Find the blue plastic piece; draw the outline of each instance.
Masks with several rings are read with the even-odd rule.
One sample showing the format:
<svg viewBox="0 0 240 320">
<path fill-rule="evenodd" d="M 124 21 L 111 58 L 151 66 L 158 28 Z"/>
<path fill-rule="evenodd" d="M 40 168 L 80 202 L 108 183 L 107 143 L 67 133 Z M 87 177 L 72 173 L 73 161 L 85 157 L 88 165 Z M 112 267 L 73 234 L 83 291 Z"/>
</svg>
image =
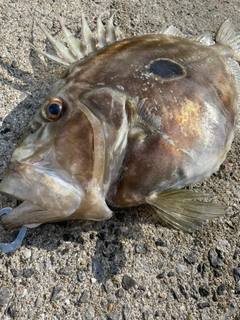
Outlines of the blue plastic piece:
<svg viewBox="0 0 240 320">
<path fill-rule="evenodd" d="M 7 253 L 15 251 L 16 249 L 20 247 L 25 236 L 27 229 L 27 227 L 23 226 L 20 230 L 16 238 L 13 242 L 9 243 L 0 243 L 0 249 L 2 253 Z M 12 208 L 7 207 L 0 210 L 0 216 L 7 214 L 12 211 Z"/>
</svg>

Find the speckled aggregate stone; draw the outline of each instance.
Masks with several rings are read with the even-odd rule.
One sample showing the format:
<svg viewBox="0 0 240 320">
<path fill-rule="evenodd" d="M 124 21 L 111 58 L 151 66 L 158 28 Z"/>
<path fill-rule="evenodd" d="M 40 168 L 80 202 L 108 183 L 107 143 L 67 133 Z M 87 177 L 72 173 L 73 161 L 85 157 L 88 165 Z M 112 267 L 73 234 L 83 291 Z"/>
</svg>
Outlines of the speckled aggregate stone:
<svg viewBox="0 0 240 320">
<path fill-rule="evenodd" d="M 67 222 L 41 226 L 28 231 L 21 248 L 12 254 L 0 255 L 0 320 L 17 319 L 82 319 L 86 320 L 131 319 L 176 319 L 181 320 L 240 319 L 240 186 L 240 137 L 237 131 L 232 148 L 220 170 L 210 178 L 190 187 L 195 191 L 213 193 L 213 200 L 228 205 L 227 215 L 213 222 L 206 223 L 201 231 L 191 235 L 164 226 L 144 207 L 125 210 L 116 210 L 112 220 L 101 222 L 81 221 Z M 114 19 L 128 36 L 157 32 L 163 26 L 173 24 L 185 33 L 193 35 L 208 31 L 215 34 L 219 26 L 229 16 L 240 32 L 240 1 L 155 0 L 141 1 L 112 0 L 86 1 L 45 1 L 9 0 L 0 2 L 0 178 L 2 178 L 11 154 L 25 130 L 28 123 L 47 95 L 50 86 L 59 76 L 64 68 L 39 56 L 30 47 L 29 42 L 40 48 L 51 52 L 51 47 L 29 13 L 29 8 L 34 10 L 34 15 L 55 35 L 61 39 L 57 17 L 61 13 L 72 32 L 79 34 L 81 12 L 84 12 L 91 28 L 95 27 L 97 17 L 101 12 L 110 13 L 117 11 Z M 9 232 L 0 227 L 0 242 L 10 242 L 16 235 L 15 231 Z M 1 195 L 0 200 L 1 207 L 18 205 L 17 201 Z"/>
</svg>

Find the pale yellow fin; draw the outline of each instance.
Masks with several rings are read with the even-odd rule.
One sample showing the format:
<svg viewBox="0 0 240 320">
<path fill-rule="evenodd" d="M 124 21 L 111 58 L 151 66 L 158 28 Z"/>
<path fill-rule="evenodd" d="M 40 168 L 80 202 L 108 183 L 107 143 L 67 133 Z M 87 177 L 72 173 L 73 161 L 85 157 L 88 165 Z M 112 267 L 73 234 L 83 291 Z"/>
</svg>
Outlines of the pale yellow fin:
<svg viewBox="0 0 240 320">
<path fill-rule="evenodd" d="M 179 29 L 172 25 L 171 25 L 167 27 L 163 27 L 159 32 L 160 34 L 164 34 L 166 35 L 179 37 L 184 38 L 186 37 Z"/>
<path fill-rule="evenodd" d="M 114 13 L 107 22 L 106 37 L 107 43 L 110 43 L 108 44 L 115 42 L 116 40 L 115 28 L 113 24 L 113 21 Z"/>
<path fill-rule="evenodd" d="M 238 61 L 240 61 L 240 34 L 238 34 L 235 32 L 235 28 L 231 21 L 228 19 L 221 25 L 216 36 L 216 42 L 219 43 L 230 46 L 233 50 L 234 52 L 234 56 L 233 58 Z"/>
<path fill-rule="evenodd" d="M 225 214 L 226 207 L 222 205 L 213 203 L 205 202 L 200 201 L 195 199 L 205 199 L 210 196 L 200 193 L 196 193 L 192 191 L 186 190 L 168 190 L 158 194 L 154 193 L 147 197 L 147 202 L 150 206 L 151 210 L 158 215 L 160 219 L 164 221 L 178 229 L 189 232 L 193 232 L 200 229 L 203 223 L 207 220 L 216 218 Z"/>
<path fill-rule="evenodd" d="M 198 36 L 191 37 L 190 39 L 194 41 L 196 41 L 204 45 L 210 46 L 215 44 L 215 42 L 212 37 L 211 33 L 207 32 L 204 33 Z"/>
</svg>

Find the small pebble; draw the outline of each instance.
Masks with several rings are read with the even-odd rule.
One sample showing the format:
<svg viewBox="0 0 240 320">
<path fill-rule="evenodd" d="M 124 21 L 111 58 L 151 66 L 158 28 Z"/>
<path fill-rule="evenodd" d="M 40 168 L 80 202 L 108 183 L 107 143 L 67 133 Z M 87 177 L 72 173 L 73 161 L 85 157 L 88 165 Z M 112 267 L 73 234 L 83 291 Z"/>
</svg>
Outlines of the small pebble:
<svg viewBox="0 0 240 320">
<path fill-rule="evenodd" d="M 88 263 L 87 262 L 86 260 L 82 260 L 80 264 L 83 266 L 84 266 Z"/>
<path fill-rule="evenodd" d="M 26 250 L 28 251 L 25 251 L 24 255 L 26 259 L 29 259 L 30 258 L 32 254 L 31 250 Z"/>
<path fill-rule="evenodd" d="M 209 295 L 210 293 L 210 291 L 207 285 L 205 284 L 201 285 L 199 288 L 199 292 L 202 297 L 205 297 Z"/>
<path fill-rule="evenodd" d="M 214 277 L 218 278 L 222 276 L 222 273 L 218 270 L 216 269 L 213 271 Z"/>
<path fill-rule="evenodd" d="M 230 244 L 227 240 L 222 240 L 222 238 L 219 242 L 219 248 L 224 251 L 228 251 L 227 252 L 231 249 L 231 245 Z"/>
<path fill-rule="evenodd" d="M 86 278 L 86 276 L 85 272 L 81 271 L 80 270 L 77 274 L 77 278 L 79 282 L 84 282 Z"/>
<path fill-rule="evenodd" d="M 67 299 L 64 301 L 65 305 L 69 305 L 70 304 L 70 300 L 68 299 Z"/>
<path fill-rule="evenodd" d="M 238 249 L 237 248 L 234 252 L 233 257 L 234 260 L 237 260 L 240 254 L 240 250 Z"/>
<path fill-rule="evenodd" d="M 144 243 L 139 243 L 135 245 L 135 253 L 138 254 L 146 254 L 148 250 L 148 248 L 146 244 Z"/>
<path fill-rule="evenodd" d="M 80 303 L 86 303 L 88 301 L 89 295 L 87 290 L 84 290 L 81 294 L 81 295 L 78 301 Z"/>
<path fill-rule="evenodd" d="M 126 290 L 128 290 L 134 286 L 135 286 L 136 282 L 134 279 L 127 275 L 124 275 L 122 279 L 122 287 Z"/>
<path fill-rule="evenodd" d="M 192 252 L 190 253 L 187 255 L 186 255 L 183 257 L 185 261 L 189 264 L 195 264 L 197 261 L 197 257 L 195 253 Z"/>
<path fill-rule="evenodd" d="M 122 320 L 122 318 L 120 314 L 116 312 L 111 312 L 107 317 L 108 320 Z"/>
<path fill-rule="evenodd" d="M 210 249 L 208 253 L 208 257 L 210 264 L 213 268 L 218 268 L 222 266 L 223 264 L 223 258 L 219 250 L 213 249 L 214 248 Z"/>
<path fill-rule="evenodd" d="M 38 296 L 34 303 L 34 306 L 37 308 L 41 307 L 43 304 L 43 298 L 40 296 Z"/>
<path fill-rule="evenodd" d="M 94 319 L 95 315 L 95 310 L 91 304 L 86 311 L 83 318 L 85 320 L 90 320 Z"/>
<path fill-rule="evenodd" d="M 105 272 L 103 264 L 103 259 L 100 257 L 95 257 L 92 261 L 92 272 L 94 276 L 94 278 L 99 279 L 100 279 L 104 276 Z"/>
<path fill-rule="evenodd" d="M 188 268 L 184 265 L 181 264 L 177 265 L 176 269 L 179 274 L 184 274 L 187 270 Z"/>
<path fill-rule="evenodd" d="M 34 317 L 35 311 L 32 309 L 30 309 L 28 313 L 28 319 L 32 319 Z"/>
<path fill-rule="evenodd" d="M 58 296 L 62 289 L 60 287 L 54 286 L 53 290 L 52 291 L 51 298 L 50 296 L 50 301 L 56 301 Z"/>
<path fill-rule="evenodd" d="M 210 307 L 210 306 L 209 302 L 200 302 L 202 303 L 198 303 L 197 305 L 199 309 L 203 309 L 209 307 Z"/>
<path fill-rule="evenodd" d="M 9 270 L 11 271 L 13 277 L 17 277 L 22 276 L 22 271 L 21 270 L 17 270 L 13 268 Z"/>
<path fill-rule="evenodd" d="M 65 233 L 62 235 L 63 241 L 73 241 L 75 239 L 73 235 L 71 234 Z"/>
<path fill-rule="evenodd" d="M 112 296 L 107 297 L 107 301 L 110 303 L 114 303 L 117 299 L 118 298 L 114 295 L 110 295 Z"/>
<path fill-rule="evenodd" d="M 23 277 L 28 278 L 29 278 L 34 274 L 35 270 L 32 268 L 28 269 L 24 269 L 23 272 Z"/>
<path fill-rule="evenodd" d="M 67 266 L 62 268 L 58 271 L 58 274 L 66 276 L 70 275 L 72 271 L 72 267 L 71 266 Z"/>
<path fill-rule="evenodd" d="M 148 311 L 144 311 L 142 314 L 142 320 L 148 320 L 149 318 L 149 312 Z"/>
<path fill-rule="evenodd" d="M 167 243 L 161 240 L 157 240 L 156 242 L 155 240 L 155 245 L 157 246 L 166 247 L 167 245 L 165 244 Z"/>
<path fill-rule="evenodd" d="M 186 290 L 186 287 L 182 284 L 180 285 L 179 286 L 180 292 L 181 292 L 183 296 L 187 299 L 189 298 L 188 294 Z"/>
<path fill-rule="evenodd" d="M 162 261 L 161 259 L 158 263 L 158 268 L 161 269 L 163 267 L 164 263 L 163 259 Z"/>
<path fill-rule="evenodd" d="M 233 277 L 236 283 L 237 282 L 240 280 L 240 269 L 234 268 L 233 269 Z"/>
<path fill-rule="evenodd" d="M 3 286 L 3 287 L 0 288 L 0 307 L 2 307 L 7 304 L 9 297 L 10 294 L 8 288 L 7 288 Z"/>
<path fill-rule="evenodd" d="M 171 289 L 170 292 L 171 292 L 174 299 L 177 300 L 178 300 L 178 297 L 176 291 L 173 289 Z"/>
<path fill-rule="evenodd" d="M 127 304 L 124 305 L 122 310 L 123 320 L 127 320 L 131 319 L 131 305 L 127 303 Z"/>
<path fill-rule="evenodd" d="M 78 236 L 75 241 L 75 242 L 79 244 L 84 245 L 85 241 L 83 237 L 82 236 Z"/>
<path fill-rule="evenodd" d="M 17 318 L 17 314 L 15 306 L 12 304 L 10 304 L 8 308 L 7 308 L 5 312 L 6 312 L 6 313 L 9 317 L 15 319 L 13 318 Z"/>
<path fill-rule="evenodd" d="M 201 272 L 201 277 L 204 278 L 206 273 L 206 264 L 204 263 L 200 263 L 197 268 L 197 270 L 200 274 Z"/>
<path fill-rule="evenodd" d="M 98 281 L 97 280 L 96 278 L 91 278 L 91 283 L 94 284 Z"/>
<path fill-rule="evenodd" d="M 142 266 L 145 271 L 150 271 L 151 267 L 150 266 L 145 260 L 141 259 L 140 262 Z"/>
<path fill-rule="evenodd" d="M 233 315 L 234 311 L 238 306 L 236 305 L 234 301 L 231 301 L 228 306 L 226 312 L 224 313 L 224 317 L 227 318 L 231 317 Z M 238 314 L 235 318 L 234 320 L 239 320 L 239 318 L 240 314 Z"/>
<path fill-rule="evenodd" d="M 219 300 L 217 293 L 214 291 L 213 294 L 212 299 L 215 303 L 216 302 Z"/>
<path fill-rule="evenodd" d="M 146 287 L 141 285 L 139 285 L 138 288 L 138 290 L 145 292 L 146 291 Z"/>
<path fill-rule="evenodd" d="M 124 290 L 121 288 L 117 290 L 116 294 L 115 294 L 117 298 L 122 298 L 124 295 Z"/>
<path fill-rule="evenodd" d="M 217 288 L 217 294 L 219 295 L 223 295 L 223 294 L 225 290 L 225 285 L 224 284 L 220 284 Z"/>
<path fill-rule="evenodd" d="M 159 274 L 155 277 L 158 279 L 162 279 L 165 278 L 165 273 L 163 272 Z"/>
</svg>

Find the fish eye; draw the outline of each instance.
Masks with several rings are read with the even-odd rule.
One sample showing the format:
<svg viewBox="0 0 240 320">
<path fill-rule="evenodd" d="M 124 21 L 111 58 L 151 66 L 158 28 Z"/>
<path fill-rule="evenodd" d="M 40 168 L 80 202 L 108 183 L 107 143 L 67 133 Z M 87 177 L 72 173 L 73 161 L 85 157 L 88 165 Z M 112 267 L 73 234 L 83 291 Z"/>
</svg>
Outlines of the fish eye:
<svg viewBox="0 0 240 320">
<path fill-rule="evenodd" d="M 50 121 L 55 121 L 59 119 L 63 114 L 65 110 L 65 105 L 63 101 L 57 98 L 53 98 L 55 99 L 51 99 L 50 102 L 47 103 L 41 111 L 41 115 L 46 119 Z"/>
</svg>

